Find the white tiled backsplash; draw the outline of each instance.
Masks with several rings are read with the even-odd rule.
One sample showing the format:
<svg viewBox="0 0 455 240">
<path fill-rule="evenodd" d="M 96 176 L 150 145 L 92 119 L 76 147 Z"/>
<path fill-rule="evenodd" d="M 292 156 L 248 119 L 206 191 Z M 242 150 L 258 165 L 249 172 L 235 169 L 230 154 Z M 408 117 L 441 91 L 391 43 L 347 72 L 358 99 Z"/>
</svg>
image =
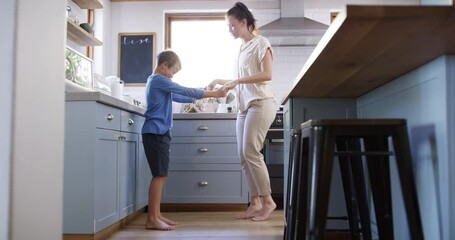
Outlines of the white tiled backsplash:
<svg viewBox="0 0 455 240">
<path fill-rule="evenodd" d="M 295 79 L 312 52 L 315 46 L 300 46 L 298 47 L 273 47 L 274 53 L 273 70 L 272 83 L 278 102 L 280 102 L 285 95 L 290 91 L 290 88 Z"/>
</svg>

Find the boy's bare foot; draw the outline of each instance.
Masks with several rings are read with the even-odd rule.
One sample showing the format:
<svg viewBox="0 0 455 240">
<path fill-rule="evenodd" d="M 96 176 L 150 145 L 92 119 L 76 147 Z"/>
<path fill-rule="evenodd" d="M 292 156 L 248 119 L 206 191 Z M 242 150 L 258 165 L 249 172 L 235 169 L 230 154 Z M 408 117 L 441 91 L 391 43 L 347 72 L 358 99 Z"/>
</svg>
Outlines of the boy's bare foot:
<svg viewBox="0 0 455 240">
<path fill-rule="evenodd" d="M 251 204 L 244 213 L 236 217 L 238 219 L 247 219 L 254 218 L 260 211 L 262 207 L 261 205 L 253 205 Z"/>
<path fill-rule="evenodd" d="M 159 215 L 159 219 L 169 225 L 170 225 L 174 226 L 178 224 L 178 222 L 173 221 L 161 215 L 160 217 Z"/>
<path fill-rule="evenodd" d="M 168 225 L 168 224 L 164 222 L 159 219 L 155 219 L 155 221 L 152 221 L 148 220 L 145 226 L 147 230 L 148 229 L 153 230 L 158 230 L 165 231 L 174 230 L 175 228 L 175 226 Z"/>
<path fill-rule="evenodd" d="M 263 203 L 263 205 L 261 209 L 260 210 L 259 215 L 258 215 L 251 219 L 254 221 L 264 221 L 268 219 L 273 211 L 275 210 L 276 206 L 277 205 L 273 202 L 269 203 Z"/>
</svg>

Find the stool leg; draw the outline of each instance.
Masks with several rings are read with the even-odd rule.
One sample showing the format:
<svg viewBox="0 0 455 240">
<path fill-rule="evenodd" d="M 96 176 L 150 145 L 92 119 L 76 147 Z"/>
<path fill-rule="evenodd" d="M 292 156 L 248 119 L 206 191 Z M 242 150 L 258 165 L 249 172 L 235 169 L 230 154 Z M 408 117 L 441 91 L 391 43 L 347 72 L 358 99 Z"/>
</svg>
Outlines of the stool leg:
<svg viewBox="0 0 455 240">
<path fill-rule="evenodd" d="M 300 134 L 293 133 L 291 139 L 291 145 L 289 161 L 288 178 L 288 184 L 286 211 L 286 223 L 284 231 L 284 240 L 291 240 L 295 239 L 296 226 L 299 222 L 296 222 L 296 216 L 299 212 L 298 209 L 298 205 L 302 202 L 297 201 L 298 189 L 300 185 L 299 178 L 299 171 L 301 159 L 300 148 L 301 150 L 300 141 Z M 302 209 L 302 206 L 299 208 Z M 306 183 L 306 179 L 304 182 Z"/>
<path fill-rule="evenodd" d="M 311 136 L 310 137 L 310 144 L 309 153 L 311 165 L 310 172 L 311 180 L 309 213 L 307 235 L 306 239 L 309 240 L 324 239 L 325 226 L 328 208 L 329 196 L 331 179 L 333 164 L 333 154 L 335 146 L 334 137 L 333 133 L 329 130 L 325 129 L 322 127 L 313 127 Z"/>
<path fill-rule="evenodd" d="M 342 180 L 345 199 L 346 206 L 351 234 L 352 239 L 356 240 L 360 240 L 359 230 L 357 217 L 358 217 L 357 199 L 356 194 L 354 191 L 353 178 L 351 170 L 350 156 L 341 155 L 338 156 Z M 337 139 L 336 143 L 337 151 L 344 151 L 348 150 L 348 144 L 347 139 Z"/>
<path fill-rule="evenodd" d="M 394 236 L 393 231 L 393 223 L 392 212 L 390 179 L 389 160 L 388 156 L 368 155 L 367 160 L 370 179 L 377 222 L 379 237 L 382 240 L 393 240 Z M 365 151 L 382 151 L 386 152 L 388 149 L 388 142 L 386 136 L 379 136 L 375 137 L 368 137 L 364 138 Z"/>
<path fill-rule="evenodd" d="M 296 213 L 294 217 L 295 225 L 293 240 L 297 240 L 305 238 L 307 224 L 308 208 L 308 186 L 309 182 L 308 177 L 308 162 L 309 157 L 308 153 L 309 145 L 309 138 L 302 136 L 300 143 L 300 161 L 295 165 L 296 173 L 296 184 L 295 186 L 296 190 L 295 203 Z"/>
<path fill-rule="evenodd" d="M 411 239 L 416 240 L 424 239 L 423 231 L 421 223 L 421 218 L 419 208 L 417 195 L 416 188 L 414 180 L 411 156 L 407 132 L 406 126 L 397 127 L 392 135 L 392 139 L 395 153 L 400 180 L 405 207 L 410 231 Z"/>
<path fill-rule="evenodd" d="M 359 213 L 363 238 L 365 240 L 372 240 L 370 216 L 369 211 L 364 172 L 363 161 L 361 157 L 351 157 L 350 164 L 351 162 L 351 169 L 354 181 L 353 180 L 356 193 L 358 208 L 359 206 Z M 349 150 L 354 151 L 361 151 L 360 139 L 348 139 Z"/>
</svg>

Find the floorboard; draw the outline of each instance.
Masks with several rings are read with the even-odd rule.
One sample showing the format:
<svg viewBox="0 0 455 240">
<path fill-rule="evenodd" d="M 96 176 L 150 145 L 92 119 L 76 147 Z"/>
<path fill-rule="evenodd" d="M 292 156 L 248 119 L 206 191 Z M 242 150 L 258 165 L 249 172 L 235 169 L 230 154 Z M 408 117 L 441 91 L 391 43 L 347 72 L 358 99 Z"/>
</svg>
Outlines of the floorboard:
<svg viewBox="0 0 455 240">
<path fill-rule="evenodd" d="M 220 240 L 279 240 L 283 239 L 284 218 L 282 210 L 276 210 L 272 215 L 268 221 L 262 222 L 254 222 L 250 220 L 238 220 L 234 217 L 242 212 L 175 212 L 163 213 L 164 216 L 179 223 L 174 231 L 166 231 L 146 230 L 144 226 L 146 218 L 146 212 L 131 223 L 107 239 L 110 240 L 196 240 L 203 240 L 207 239 Z"/>
</svg>

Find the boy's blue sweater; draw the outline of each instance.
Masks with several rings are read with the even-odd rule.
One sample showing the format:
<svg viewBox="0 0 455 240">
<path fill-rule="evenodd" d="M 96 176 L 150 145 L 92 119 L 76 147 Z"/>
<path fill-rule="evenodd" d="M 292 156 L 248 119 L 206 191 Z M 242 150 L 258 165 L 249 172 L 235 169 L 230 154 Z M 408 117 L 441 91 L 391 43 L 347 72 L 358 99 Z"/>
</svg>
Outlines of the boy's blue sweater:
<svg viewBox="0 0 455 240">
<path fill-rule="evenodd" d="M 142 133 L 165 134 L 172 126 L 172 101 L 184 103 L 191 103 L 194 98 L 201 99 L 203 95 L 203 90 L 184 87 L 174 82 L 169 78 L 160 74 L 153 74 L 148 77 L 146 87 L 146 102 L 147 108 L 145 114 L 146 119 L 142 129 Z"/>
</svg>

